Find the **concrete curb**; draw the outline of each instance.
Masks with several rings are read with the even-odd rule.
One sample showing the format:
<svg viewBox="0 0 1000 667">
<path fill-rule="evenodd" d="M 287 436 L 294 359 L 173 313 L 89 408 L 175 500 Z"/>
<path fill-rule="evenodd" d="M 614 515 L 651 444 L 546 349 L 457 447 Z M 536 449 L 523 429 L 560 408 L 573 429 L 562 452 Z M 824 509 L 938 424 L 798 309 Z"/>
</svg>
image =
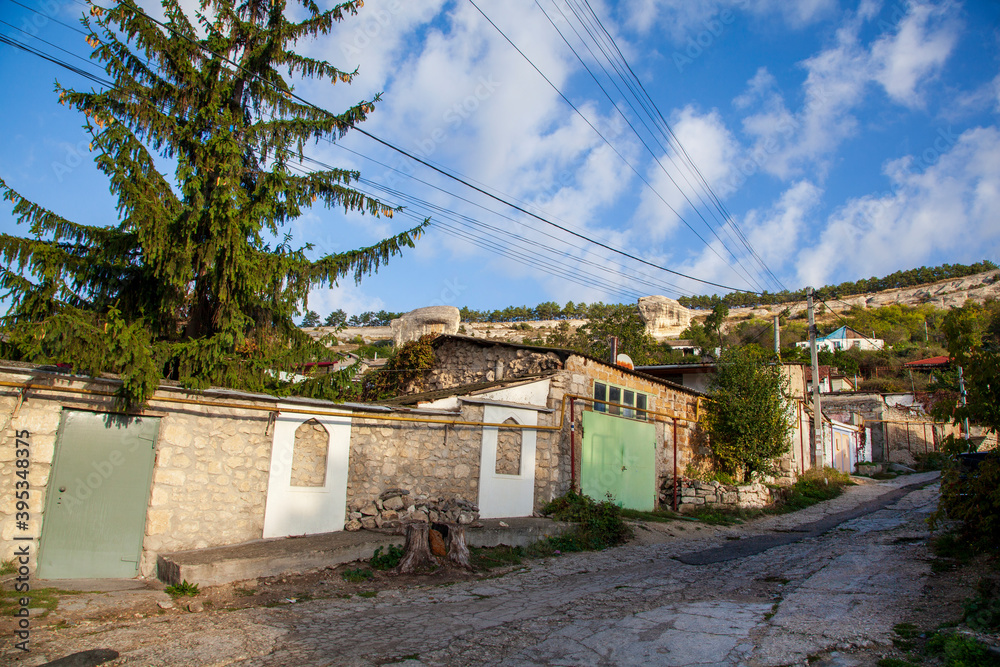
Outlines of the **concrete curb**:
<svg viewBox="0 0 1000 667">
<path fill-rule="evenodd" d="M 373 531 L 327 533 L 319 535 L 261 540 L 237 545 L 163 554 L 157 556 L 157 577 L 168 585 L 186 581 L 203 586 L 213 586 L 251 579 L 295 573 L 369 559 L 377 547 L 387 548 L 391 545 L 403 546 L 404 535 L 382 533 Z M 472 547 L 527 546 L 541 539 L 562 534 L 573 528 L 573 524 L 538 518 L 512 518 L 503 520 L 503 527 L 500 520 L 483 520 L 481 526 L 466 528 L 467 544 Z"/>
</svg>

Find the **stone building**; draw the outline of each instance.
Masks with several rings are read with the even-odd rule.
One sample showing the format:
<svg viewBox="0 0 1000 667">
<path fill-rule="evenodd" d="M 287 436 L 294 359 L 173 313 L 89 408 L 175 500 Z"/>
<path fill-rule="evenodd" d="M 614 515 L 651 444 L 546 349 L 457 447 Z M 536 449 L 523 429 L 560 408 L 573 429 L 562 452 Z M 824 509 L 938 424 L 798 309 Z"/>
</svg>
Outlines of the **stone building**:
<svg viewBox="0 0 1000 667">
<path fill-rule="evenodd" d="M 192 392 L 164 384 L 140 414 L 121 414 L 115 403 L 118 379 L 71 376 L 57 370 L 5 364 L 0 369 L 0 493 L 10 500 L 22 492 L 23 505 L 0 503 L 0 549 L 9 555 L 17 546 L 30 545 L 39 578 L 116 578 L 154 574 L 158 554 L 239 543 L 265 538 L 324 533 L 407 518 L 443 518 L 467 522 L 479 516 L 526 516 L 535 510 L 535 429 L 549 390 L 548 380 L 503 383 L 469 392 L 460 399 L 427 407 L 339 404 L 307 399 L 287 399 L 223 390 Z M 538 453 L 539 486 L 546 494 L 553 483 L 548 452 Z"/>
<path fill-rule="evenodd" d="M 0 549 L 11 554 L 16 546 L 30 545 L 39 578 L 118 578 L 154 574 L 159 554 L 273 538 L 379 526 L 406 519 L 470 522 L 479 517 L 528 516 L 576 482 L 597 498 L 609 491 L 635 506 L 655 506 L 658 484 L 676 460 L 681 467 L 698 455 L 697 393 L 576 353 L 441 335 L 435 346 L 440 364 L 427 375 L 428 391 L 381 405 L 340 404 L 308 399 L 285 399 L 218 389 L 194 392 L 164 383 L 141 413 L 123 414 L 116 406 L 117 379 L 73 376 L 59 370 L 2 363 L 0 374 L 0 491 L 7 499 L 27 490 L 21 506 L 11 502 L 0 505 Z"/>
<path fill-rule="evenodd" d="M 422 390 L 428 392 L 460 392 L 479 383 L 545 378 L 551 383 L 546 403 L 552 413 L 538 415 L 541 421 L 559 429 L 538 432 L 538 453 L 549 466 L 536 482 L 535 501 L 537 507 L 569 489 L 572 481 L 585 493 L 601 500 L 608 492 L 628 507 L 651 509 L 657 504 L 657 488 L 662 479 L 673 476 L 675 462 L 678 470 L 709 457 L 707 443 L 697 424 L 700 392 L 601 360 L 578 352 L 455 335 L 438 337 L 434 342 L 436 365 L 424 375 Z"/>
</svg>

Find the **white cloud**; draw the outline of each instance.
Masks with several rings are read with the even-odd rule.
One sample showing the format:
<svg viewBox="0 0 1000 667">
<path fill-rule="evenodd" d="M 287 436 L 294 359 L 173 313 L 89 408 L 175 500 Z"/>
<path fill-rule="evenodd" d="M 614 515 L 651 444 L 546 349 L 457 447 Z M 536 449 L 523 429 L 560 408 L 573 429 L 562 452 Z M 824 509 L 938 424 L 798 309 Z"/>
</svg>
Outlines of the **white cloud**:
<svg viewBox="0 0 1000 667">
<path fill-rule="evenodd" d="M 646 33 L 652 30 L 665 31 L 675 43 L 681 43 L 705 30 L 715 32 L 734 21 L 736 13 L 743 12 L 757 18 L 779 17 L 791 28 L 798 29 L 831 16 L 837 8 L 837 0 L 798 0 L 791 2 L 783 0 L 637 0 L 626 4 L 624 11 L 626 22 L 633 29 L 641 33 Z"/>
<path fill-rule="evenodd" d="M 385 304 L 381 299 L 365 293 L 360 286 L 354 284 L 351 279 L 347 278 L 336 287 L 324 289 L 315 289 L 309 294 L 308 309 L 319 313 L 324 316 L 338 309 L 342 309 L 349 315 L 354 315 L 370 311 L 377 311 L 385 309 Z"/>
<path fill-rule="evenodd" d="M 890 192 L 852 199 L 829 218 L 815 245 L 799 255 L 798 274 L 803 284 L 825 284 L 834 276 L 882 275 L 886 272 L 944 259 L 974 261 L 986 256 L 995 257 L 1000 249 L 1000 227 L 995 223 L 1000 217 L 1000 132 L 994 127 L 971 129 L 961 134 L 952 148 L 942 152 L 934 146 L 919 154 L 887 163 L 884 170 L 892 185 Z M 945 147 L 949 138 L 944 131 L 939 137 L 938 146 Z M 920 172 L 913 169 L 926 164 L 930 164 Z"/>
<path fill-rule="evenodd" d="M 918 107 L 924 102 L 919 88 L 921 84 L 938 73 L 952 52 L 958 38 L 959 26 L 952 16 L 950 3 L 940 5 L 912 3 L 908 13 L 900 22 L 896 33 L 883 36 L 873 44 L 871 51 L 875 79 L 881 84 L 892 99 L 905 106 Z"/>
<path fill-rule="evenodd" d="M 688 167 L 682 156 L 671 151 L 671 155 L 658 155 L 662 168 L 657 164 L 651 164 L 647 178 L 657 193 L 644 188 L 636 214 L 635 221 L 654 242 L 662 241 L 681 224 L 678 214 L 705 236 L 712 236 L 678 188 L 682 188 L 687 197 L 703 212 L 709 209 L 698 197 L 696 193 L 703 192 L 696 174 Z M 714 188 L 730 178 L 742 149 L 725 124 L 717 110 L 701 115 L 694 107 L 688 106 L 673 114 L 671 124 L 674 132 L 693 163 L 707 182 Z M 717 224 L 710 215 L 704 213 L 711 223 Z"/>
<path fill-rule="evenodd" d="M 790 263 L 795 256 L 803 231 L 807 229 L 810 216 L 820 202 L 822 191 L 807 179 L 796 183 L 783 193 L 777 202 L 767 210 L 762 212 L 756 210 L 748 212 L 742 227 L 751 244 L 758 252 L 763 262 L 776 273 L 782 267 Z"/>
<path fill-rule="evenodd" d="M 853 135 L 858 123 L 850 111 L 862 100 L 865 87 L 870 78 L 867 54 L 858 41 L 859 22 L 850 21 L 836 32 L 836 44 L 801 63 L 807 73 L 803 88 L 805 100 L 802 109 L 795 114 L 789 110 L 773 76 L 762 69 L 749 81 L 747 91 L 735 99 L 737 108 L 748 108 L 756 102 L 760 110 L 747 116 L 743 122 L 744 131 L 754 139 L 753 154 L 759 168 L 782 179 L 788 179 L 800 174 L 805 167 L 824 169 L 824 159 L 845 139 Z"/>
</svg>

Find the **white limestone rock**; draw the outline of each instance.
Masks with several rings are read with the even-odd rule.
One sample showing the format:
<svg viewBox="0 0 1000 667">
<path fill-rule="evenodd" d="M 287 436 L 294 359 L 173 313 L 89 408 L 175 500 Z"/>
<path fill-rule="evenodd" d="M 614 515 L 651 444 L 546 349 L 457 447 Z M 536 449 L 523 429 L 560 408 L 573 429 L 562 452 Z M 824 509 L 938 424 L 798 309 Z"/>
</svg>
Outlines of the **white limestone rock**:
<svg viewBox="0 0 1000 667">
<path fill-rule="evenodd" d="M 408 342 L 418 340 L 421 336 L 429 334 L 457 334 L 460 318 L 459 308 L 451 306 L 430 306 L 412 311 L 397 319 L 392 320 L 390 324 L 393 335 L 394 344 L 398 347 Z"/>
<path fill-rule="evenodd" d="M 691 311 L 674 300 L 663 296 L 657 295 L 642 297 L 638 300 L 638 307 L 648 333 L 658 340 L 677 337 L 691 322 Z"/>
</svg>

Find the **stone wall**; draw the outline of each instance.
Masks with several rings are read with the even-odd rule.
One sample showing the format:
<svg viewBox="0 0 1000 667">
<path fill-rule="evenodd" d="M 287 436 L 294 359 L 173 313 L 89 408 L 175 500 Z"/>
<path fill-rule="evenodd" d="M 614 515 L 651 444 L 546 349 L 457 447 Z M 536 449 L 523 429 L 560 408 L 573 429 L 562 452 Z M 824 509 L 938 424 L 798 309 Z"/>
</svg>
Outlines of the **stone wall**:
<svg viewBox="0 0 1000 667">
<path fill-rule="evenodd" d="M 763 484 L 757 483 L 746 485 L 725 485 L 715 481 L 708 482 L 680 477 L 677 491 L 678 511 L 683 513 L 706 507 L 733 509 L 760 509 L 772 503 L 772 496 L 769 488 Z M 671 507 L 673 500 L 673 478 L 665 478 L 661 487 L 660 494 L 661 507 Z"/>
<path fill-rule="evenodd" d="M 436 366 L 425 374 L 421 391 L 430 391 L 477 383 L 537 374 L 562 368 L 563 363 L 559 354 L 511 347 L 504 345 L 485 345 L 460 339 L 451 339 L 438 344 L 435 350 Z"/>
<path fill-rule="evenodd" d="M 325 427 L 313 418 L 299 425 L 295 432 L 290 482 L 292 487 L 325 487 L 329 450 L 329 434 Z"/>
<path fill-rule="evenodd" d="M 387 490 L 398 488 L 408 491 L 411 497 L 435 502 L 440 499 L 461 499 L 474 504 L 478 501 L 482 426 L 455 426 L 366 419 L 362 413 L 355 413 L 351 436 L 351 456 L 347 487 L 348 518 L 372 504 Z M 484 409 L 481 405 L 463 404 L 460 421 L 482 422 Z"/>
<path fill-rule="evenodd" d="M 237 543 L 261 538 L 270 458 L 268 412 L 201 405 L 172 405 L 154 401 L 143 415 L 161 418 L 139 573 L 149 576 L 155 570 L 155 553 Z M 31 489 L 29 534 L 39 539 L 43 527 L 45 502 L 62 410 L 71 409 L 115 413 L 114 397 L 32 388 L 20 406 L 14 389 L 7 390 L 0 400 L 0 492 L 9 495 L 15 481 L 15 431 L 28 430 L 31 435 L 29 484 Z M 117 385 L 105 381 L 85 380 L 52 374 L 14 370 L 0 373 L 0 380 L 16 383 L 46 384 L 66 389 L 113 393 Z M 0 503 L 0 546 L 5 554 L 11 552 L 16 523 L 11 503 Z M 156 395 L 185 399 L 204 398 L 164 387 Z"/>
</svg>

